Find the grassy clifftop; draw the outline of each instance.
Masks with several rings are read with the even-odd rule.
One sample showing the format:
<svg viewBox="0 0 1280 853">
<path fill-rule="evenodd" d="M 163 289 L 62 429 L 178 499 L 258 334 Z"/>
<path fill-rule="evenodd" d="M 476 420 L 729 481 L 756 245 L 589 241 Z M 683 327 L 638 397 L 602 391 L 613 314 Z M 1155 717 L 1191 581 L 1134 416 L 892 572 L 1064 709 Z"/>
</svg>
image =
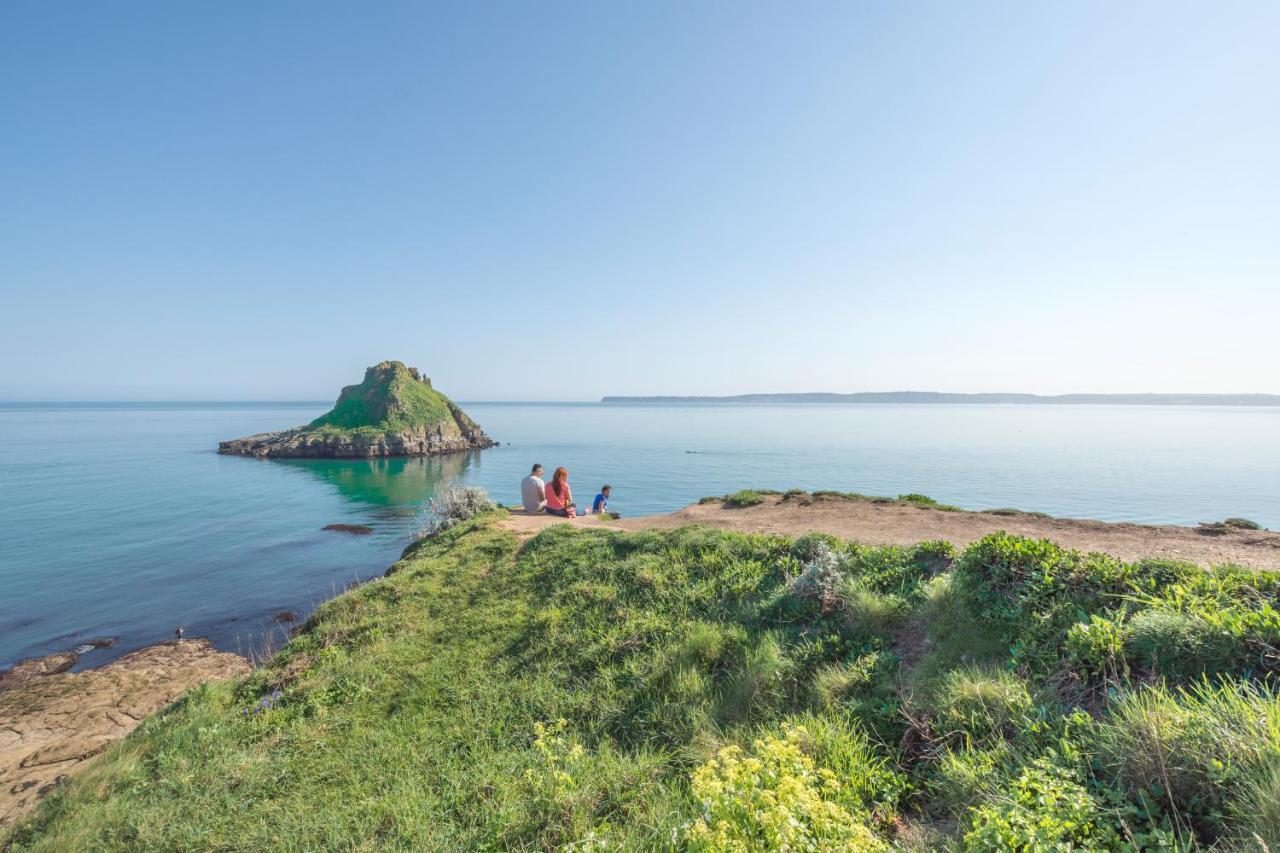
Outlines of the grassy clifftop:
<svg viewBox="0 0 1280 853">
<path fill-rule="evenodd" d="M 871 549 L 814 535 L 796 540 L 690 528 L 632 533 L 552 527 L 525 544 L 481 518 L 411 548 L 390 575 L 327 603 L 273 663 L 242 682 L 201 687 L 52 796 L 10 839 L 16 849 L 549 849 L 770 849 L 1134 849 L 1218 843 L 1246 849 L 1280 841 L 1280 704 L 1270 684 L 1280 666 L 1276 576 L 1232 569 L 1209 572 L 1169 562 L 1130 564 L 998 534 L 957 555 L 945 543 Z"/>
</svg>

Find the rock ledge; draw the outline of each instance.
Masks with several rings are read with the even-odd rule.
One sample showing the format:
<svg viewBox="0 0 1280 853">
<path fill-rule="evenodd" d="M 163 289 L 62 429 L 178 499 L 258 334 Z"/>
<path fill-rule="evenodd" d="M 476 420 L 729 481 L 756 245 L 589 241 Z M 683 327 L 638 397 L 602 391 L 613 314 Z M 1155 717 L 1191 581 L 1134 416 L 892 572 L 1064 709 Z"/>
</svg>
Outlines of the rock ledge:
<svg viewBox="0 0 1280 853">
<path fill-rule="evenodd" d="M 206 639 L 194 639 L 183 642 L 170 642 L 139 649 L 99 669 L 73 673 L 64 671 L 76 662 L 74 653 L 66 652 L 23 662 L 0 674 L 0 828 L 12 823 L 60 782 L 83 769 L 87 761 L 131 732 L 143 719 L 177 699 L 187 689 L 205 681 L 244 676 L 251 670 L 247 661 L 236 655 L 214 650 Z"/>
</svg>

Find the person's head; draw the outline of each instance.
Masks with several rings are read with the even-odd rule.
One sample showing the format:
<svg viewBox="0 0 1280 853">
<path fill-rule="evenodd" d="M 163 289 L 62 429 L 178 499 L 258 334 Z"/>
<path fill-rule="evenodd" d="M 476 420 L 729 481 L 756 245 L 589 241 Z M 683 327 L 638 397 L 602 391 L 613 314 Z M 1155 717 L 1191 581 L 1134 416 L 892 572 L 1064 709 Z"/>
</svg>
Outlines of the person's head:
<svg viewBox="0 0 1280 853">
<path fill-rule="evenodd" d="M 601 487 L 601 492 L 607 499 L 611 494 L 611 485 L 606 484 Z"/>
<path fill-rule="evenodd" d="M 554 471 L 551 484 L 556 495 L 562 495 L 567 485 L 568 472 L 562 465 Z"/>
<path fill-rule="evenodd" d="M 531 471 L 531 475 L 535 477 L 541 477 L 543 473 L 543 466 L 539 463 L 535 463 L 532 467 Z"/>
</svg>

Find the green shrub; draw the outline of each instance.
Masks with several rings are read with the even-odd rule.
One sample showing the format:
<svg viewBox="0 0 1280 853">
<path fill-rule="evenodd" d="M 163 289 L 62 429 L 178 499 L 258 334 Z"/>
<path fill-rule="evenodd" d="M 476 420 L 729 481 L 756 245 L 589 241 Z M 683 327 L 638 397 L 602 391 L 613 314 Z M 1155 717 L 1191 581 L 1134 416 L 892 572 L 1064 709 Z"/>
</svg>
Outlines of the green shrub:
<svg viewBox="0 0 1280 853">
<path fill-rule="evenodd" d="M 1218 672 L 1228 667 L 1241 650 L 1239 639 L 1218 629 L 1203 618 L 1191 613 L 1162 609 L 1147 609 L 1135 613 L 1123 627 L 1124 651 L 1130 663 L 1182 681 L 1205 672 Z"/>
<path fill-rule="evenodd" d="M 931 577 L 950 567 L 954 553 L 953 546 L 944 542 L 927 542 L 913 547 L 885 546 L 874 548 L 851 545 L 843 563 L 845 571 L 871 589 L 881 592 L 892 592 L 909 601 L 919 600 L 923 583 Z"/>
<path fill-rule="evenodd" d="M 840 716 L 828 715 L 807 715 L 791 721 L 800 735 L 800 742 L 805 753 L 811 755 L 816 765 L 833 771 L 842 784 L 838 801 L 853 813 L 871 813 L 876 828 L 887 828 L 896 815 L 899 802 L 909 789 L 909 781 L 877 748 L 863 732 L 860 726 Z"/>
<path fill-rule="evenodd" d="M 723 503 L 726 507 L 733 508 L 743 508 L 762 504 L 765 500 L 765 492 L 760 490 L 744 489 L 725 496 Z"/>
<path fill-rule="evenodd" d="M 675 651 L 675 659 L 679 665 L 711 668 L 721 663 L 725 658 L 730 649 L 741 640 L 741 631 L 735 631 L 733 626 L 696 621 L 690 624 Z"/>
<path fill-rule="evenodd" d="M 828 664 L 816 670 L 811 681 L 814 696 L 819 707 L 833 709 L 840 708 L 872 689 L 881 665 L 882 652 L 873 652 L 858 656 L 853 661 Z"/>
<path fill-rule="evenodd" d="M 862 580 L 844 577 L 839 583 L 836 595 L 842 615 L 844 628 L 854 640 L 868 640 L 886 637 L 901 620 L 906 610 L 905 602 L 900 596 L 876 591 L 867 587 Z"/>
<path fill-rule="evenodd" d="M 812 702 L 817 708 L 846 715 L 857 720 L 881 740 L 895 741 L 901 737 L 904 722 L 900 711 L 901 703 L 897 691 L 898 661 L 892 653 L 882 650 L 863 653 L 849 661 L 827 664 L 816 669 L 810 683 Z"/>
<path fill-rule="evenodd" d="M 1201 535 L 1216 536 L 1224 535 L 1233 531 L 1251 530 L 1255 531 L 1263 529 L 1261 525 L 1251 520 L 1243 518 L 1229 518 L 1219 522 L 1203 522 L 1198 525 L 1197 530 Z"/>
<path fill-rule="evenodd" d="M 1123 623 L 1094 614 L 1085 622 L 1079 622 L 1071 626 L 1066 636 L 1066 651 L 1069 667 L 1087 678 L 1098 677 L 1111 683 L 1130 674 L 1125 652 L 1125 633 Z"/>
<path fill-rule="evenodd" d="M 1045 759 L 1037 759 L 1015 779 L 1008 794 L 974 810 L 964 841 L 965 850 L 981 851 L 1110 850 L 1120 846 L 1121 838 L 1104 806 L 1090 794 L 1077 773 Z"/>
<path fill-rule="evenodd" d="M 802 747 L 809 733 L 802 728 L 786 726 L 780 735 L 768 735 L 755 741 L 751 755 L 736 746 L 726 747 L 692 774 L 691 789 L 700 806 L 701 814 L 683 828 L 683 841 L 690 850 L 724 851 L 737 850 L 887 850 L 889 846 L 875 836 L 866 823 L 869 816 L 860 808 L 845 805 L 852 797 L 844 781 L 830 768 L 818 767 Z"/>
<path fill-rule="evenodd" d="M 1200 836 L 1212 838 L 1225 829 L 1223 813 L 1227 803 L 1240 801 L 1247 791 L 1266 791 L 1268 775 L 1280 757 L 1280 699 L 1272 688 L 1236 681 L 1219 684 L 1203 683 L 1190 688 L 1149 687 L 1123 693 L 1096 727 L 1099 765 L 1136 801 L 1166 810 L 1194 823 Z"/>
<path fill-rule="evenodd" d="M 902 494 L 896 499 L 900 502 L 909 503 L 924 507 L 936 509 L 950 512 L 961 511 L 960 507 L 940 503 L 931 497 L 917 493 Z"/>
<path fill-rule="evenodd" d="M 931 725 L 936 735 L 943 738 L 962 737 L 965 742 L 989 742 L 1012 735 L 1033 709 L 1034 703 L 1025 683 L 1017 676 L 1005 670 L 966 667 L 945 673 L 932 699 L 933 712 Z"/>
<path fill-rule="evenodd" d="M 790 666 L 784 642 L 777 633 L 769 632 L 763 634 L 745 652 L 741 661 L 726 677 L 719 698 L 718 709 L 720 718 L 729 721 L 741 721 L 766 716 L 781 703 Z"/>
<path fill-rule="evenodd" d="M 1231 804 L 1231 837 L 1240 849 L 1275 850 L 1280 849 L 1280 762 L 1271 760 L 1252 770 L 1239 786 L 1239 794 Z"/>
<path fill-rule="evenodd" d="M 996 741 L 991 747 L 983 749 L 946 749 L 939 758 L 928 783 L 929 798 L 928 803 L 932 811 L 959 817 L 980 803 L 994 799 L 1005 788 L 1014 759 L 1013 749 L 1005 741 Z"/>
<path fill-rule="evenodd" d="M 801 564 L 810 563 L 822 556 L 828 554 L 840 554 L 849 548 L 847 544 L 836 537 L 826 533 L 809 533 L 797 537 L 789 547 L 788 552 L 791 557 Z"/>
<path fill-rule="evenodd" d="M 1152 560 L 1129 564 L 1101 554 L 1083 555 L 1052 544 L 997 533 L 986 537 L 967 550 L 956 566 L 956 579 L 974 611 L 998 631 L 1012 651 L 1015 666 L 1041 678 L 1066 668 L 1085 679 L 1128 673 L 1132 669 L 1185 682 L 1204 673 L 1280 671 L 1280 612 L 1276 608 L 1278 579 L 1269 573 L 1227 567 L 1206 571 L 1181 562 Z M 1123 633 L 1123 655 L 1116 651 L 1117 630 Z"/>
</svg>

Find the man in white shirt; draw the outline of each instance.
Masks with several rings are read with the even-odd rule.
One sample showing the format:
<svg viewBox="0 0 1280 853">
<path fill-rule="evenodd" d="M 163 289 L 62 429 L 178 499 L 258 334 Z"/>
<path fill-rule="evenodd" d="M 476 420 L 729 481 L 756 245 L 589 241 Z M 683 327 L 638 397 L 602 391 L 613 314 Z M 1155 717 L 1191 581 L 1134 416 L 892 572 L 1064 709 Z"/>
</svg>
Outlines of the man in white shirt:
<svg viewBox="0 0 1280 853">
<path fill-rule="evenodd" d="M 545 506 L 545 485 L 542 479 L 543 467 L 539 464 L 534 464 L 530 474 L 521 481 L 521 494 L 523 506 L 527 513 L 540 513 Z"/>
</svg>

